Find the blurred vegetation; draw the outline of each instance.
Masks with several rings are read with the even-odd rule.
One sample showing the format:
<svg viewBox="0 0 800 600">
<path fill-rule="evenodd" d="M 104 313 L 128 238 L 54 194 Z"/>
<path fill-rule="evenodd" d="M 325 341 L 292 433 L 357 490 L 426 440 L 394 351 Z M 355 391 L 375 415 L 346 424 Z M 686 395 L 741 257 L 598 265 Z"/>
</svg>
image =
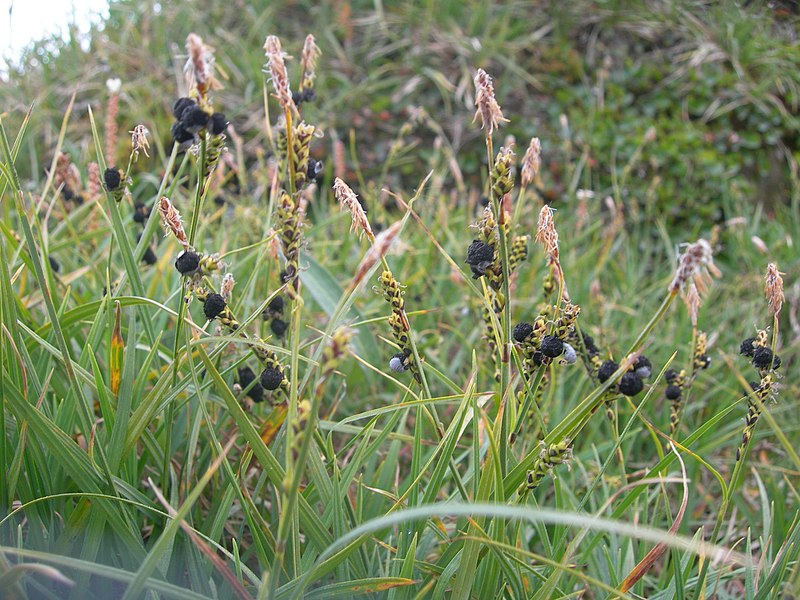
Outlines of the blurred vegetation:
<svg viewBox="0 0 800 600">
<path fill-rule="evenodd" d="M 358 165 L 367 179 L 381 171 L 386 156 L 411 107 L 424 106 L 458 154 L 463 146 L 471 157 L 481 135 L 465 125 L 461 114 L 472 102 L 471 70 L 475 64 L 495 73 L 498 94 L 510 112 L 526 117 L 512 122 L 506 131 L 523 141 L 536 134 L 543 140 L 547 163 L 544 194 L 557 205 L 573 202 L 576 188 L 594 189 L 596 203 L 609 195 L 638 217 L 666 216 L 668 226 L 695 229 L 730 218 L 744 205 L 798 204 L 797 180 L 800 86 L 800 46 L 797 42 L 798 13 L 793 3 L 637 2 L 516 2 L 487 5 L 476 2 L 381 3 L 336 1 L 317 4 L 209 0 L 200 10 L 190 3 L 113 1 L 110 20 L 92 32 L 85 52 L 77 39 L 39 42 L 29 49 L 0 91 L 0 102 L 16 125 L 32 101 L 36 107 L 31 126 L 43 134 L 27 141 L 22 170 L 36 181 L 54 146 L 64 108 L 74 92 L 77 113 L 66 136 L 66 148 L 80 164 L 88 149 L 86 106 L 102 113 L 107 77 L 123 79 L 122 123 L 144 122 L 154 134 L 162 158 L 168 145 L 169 105 L 182 89 L 183 42 L 190 30 L 214 40 L 226 88 L 218 100 L 245 141 L 247 160 L 255 162 L 260 146 L 246 144 L 263 132 L 264 116 L 261 78 L 263 37 L 279 23 L 285 39 L 301 41 L 306 32 L 316 32 L 325 51 L 316 117 L 328 134 L 349 141 L 353 132 Z M 423 176 L 438 132 L 423 126 L 416 131 L 414 160 L 408 152 L 398 155 L 389 177 L 412 184 Z M 587 161 L 580 181 L 564 181 L 564 165 L 579 155 Z M 480 165 L 466 160 L 461 165 L 467 186 L 479 187 Z M 300 53 L 289 41 L 290 55 Z M 643 143 L 652 127 L 653 141 Z"/>
<path fill-rule="evenodd" d="M 151 132 L 151 157 L 133 164 L 131 198 L 153 207 L 162 180 L 188 220 L 194 192 L 193 157 L 178 155 L 174 177 L 169 176 L 171 105 L 184 91 L 185 39 L 192 30 L 214 47 L 222 89 L 213 102 L 231 121 L 229 149 L 244 170 L 198 213 L 198 250 L 226 252 L 236 276 L 235 309 L 263 337 L 270 332 L 257 307 L 279 287 L 279 262 L 270 257 L 269 132 L 277 114 L 265 115 L 264 36 L 279 33 L 295 76 L 303 37 L 313 32 L 322 51 L 315 103 L 303 106 L 303 116 L 325 133 L 311 145 L 326 172 L 310 203 L 302 257 L 304 300 L 302 369 L 339 299 L 349 298 L 353 277 L 366 248 L 332 200 L 333 147 L 343 141 L 346 172 L 377 231 L 403 215 L 385 189 L 409 199 L 429 172 L 433 173 L 389 261 L 404 285 L 417 341 L 446 427 L 469 401 L 493 395 L 493 366 L 485 344 L 480 298 L 445 258 L 462 267 L 486 183 L 484 135 L 472 120 L 475 66 L 495 76 L 497 97 L 510 121 L 495 137 L 514 136 L 520 157 L 532 135 L 543 140 L 542 189 L 528 191 L 519 211 L 520 233 L 533 233 L 542 198 L 554 206 L 569 293 L 584 309 L 579 322 L 608 355 L 621 356 L 658 307 L 673 273 L 678 244 L 703 236 L 712 240 L 721 271 L 700 311 L 700 327 L 709 334 L 711 367 L 699 375 L 683 417 L 681 436 L 703 431 L 684 458 L 691 489 L 680 534 L 691 537 L 712 523 L 741 438 L 747 363 L 734 355 L 742 338 L 769 324 L 763 294 L 763 266 L 773 260 L 787 273 L 786 305 L 780 316 L 781 392 L 756 433 L 745 482 L 736 492 L 721 544 L 748 538 L 746 552 L 762 561 L 752 568 L 713 566 L 722 598 L 735 598 L 760 575 L 765 598 L 798 583 L 796 497 L 798 411 L 799 283 L 800 198 L 798 128 L 800 65 L 796 12 L 793 4 L 683 1 L 465 2 L 268 2 L 264 0 L 112 1 L 111 16 L 86 39 L 48 40 L 33 44 L 0 87 L 4 129 L 13 140 L 33 104 L 16 163 L 28 200 L 52 201 L 52 211 L 31 211 L 48 289 L 33 274 L 34 254 L 20 242 L 23 222 L 3 188 L 2 242 L 10 249 L 1 308 L 24 356 L 1 352 L 4 382 L 41 388 L 40 410 L 24 412 L 37 427 L 25 442 L 26 419 L 5 421 L 20 502 L 35 502 L 2 526 L 2 543 L 47 552 L 45 559 L 92 584 L 88 598 L 116 597 L 146 560 L 159 560 L 159 577 L 208 597 L 231 595 L 215 566 L 188 536 L 172 532 L 146 478 L 159 481 L 173 507 L 187 506 L 187 523 L 211 542 L 251 591 L 264 588 L 262 575 L 273 564 L 282 480 L 261 460 L 268 450 L 284 461 L 285 428 L 268 445 L 241 441 L 192 505 L 187 500 L 225 442 L 271 418 L 266 402 L 239 416 L 225 403 L 236 367 L 252 358 L 226 350 L 227 341 L 210 334 L 195 344 L 215 351 L 213 370 L 181 350 L 172 309 L 182 305 L 181 278 L 172 265 L 179 246 L 157 234 L 155 217 L 148 224 L 157 263 L 124 265 L 120 242 L 141 231 L 126 200 L 112 224 L 107 200 L 68 207 L 45 181 L 56 149 L 67 151 L 83 176 L 97 154 L 87 110 L 103 128 L 109 78 L 121 78 L 120 139 L 112 162 L 125 165 L 131 145 L 124 132 L 143 122 Z M 297 562 L 283 580 L 294 582 L 314 564 L 313 587 L 368 576 L 413 576 L 419 598 L 434 588 L 442 598 L 458 566 L 469 524 L 464 517 L 439 528 L 436 503 L 464 500 L 456 480 L 474 496 L 486 454 L 485 424 L 472 421 L 448 450 L 464 482 L 445 471 L 436 431 L 406 396 L 404 375 L 389 372 L 385 302 L 369 290 L 375 279 L 353 295 L 353 308 L 337 323 L 353 327 L 354 354 L 340 366 L 326 395 L 303 499 L 310 506 L 298 527 Z M 594 417 L 575 445 L 574 467 L 535 492 L 542 506 L 583 514 L 588 511 L 667 530 L 676 512 L 676 482 L 618 493 L 627 478 L 645 477 L 664 452 L 663 442 L 648 428 L 668 429 L 669 409 L 659 382 L 640 406 L 618 402 L 621 437 L 615 440 L 603 415 Z M 499 597 L 507 593 L 505 569 L 538 584 L 546 577 L 564 597 L 593 585 L 585 575 L 617 585 L 653 546 L 620 533 L 591 532 L 574 554 L 570 527 L 538 524 L 495 527 L 498 537 L 516 543 L 523 530 L 532 549 L 562 563 L 554 567 L 506 549 L 484 553 L 474 582 Z M 118 461 L 111 486 L 85 447 L 89 431 L 78 412 L 53 339 L 60 328 L 75 357 L 93 414 L 119 415 L 104 394 L 115 314 L 106 286 L 119 283 L 126 356 L 123 393 L 140 418 L 129 425 L 131 453 Z M 388 518 L 398 496 L 434 510 L 413 540 L 386 524 L 340 563 L 321 565 L 321 550 L 370 519 Z M 692 329 L 679 302 L 646 343 L 656 374 L 677 351 L 672 367 L 690 364 Z M 633 591 L 670 599 L 696 579 L 694 553 L 675 549 Z M 557 371 L 543 402 L 550 423 L 558 423 L 595 388 L 578 366 Z M 538 246 L 514 280 L 513 321 L 535 318 L 546 268 Z M 513 452 L 537 452 L 537 425 L 531 419 Z M 34 597 L 57 598 L 61 584 L 30 579 Z M 119 435 L 104 424 L 91 431 L 101 445 Z M 121 502 L 78 498 L 89 490 L 120 495 Z M 56 301 L 57 320 L 42 307 L 45 298 Z M 133 291 L 134 275 L 140 277 L 146 301 Z M 255 469 L 250 449 L 262 449 Z M 187 308 L 202 323 L 199 305 Z M 30 408 L 15 396 L 14 410 Z M 174 371 L 179 387 L 165 385 Z"/>
</svg>

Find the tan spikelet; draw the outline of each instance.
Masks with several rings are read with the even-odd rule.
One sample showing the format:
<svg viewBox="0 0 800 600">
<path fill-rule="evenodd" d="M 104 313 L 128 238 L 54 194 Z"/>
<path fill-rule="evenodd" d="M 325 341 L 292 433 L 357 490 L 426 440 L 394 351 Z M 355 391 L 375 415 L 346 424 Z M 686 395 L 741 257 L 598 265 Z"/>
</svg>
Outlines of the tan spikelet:
<svg viewBox="0 0 800 600">
<path fill-rule="evenodd" d="M 474 78 L 474 82 L 476 90 L 475 104 L 477 108 L 474 120 L 480 120 L 482 128 L 486 129 L 486 135 L 490 137 L 493 132 L 500 124 L 509 121 L 504 117 L 500 107 L 496 100 L 492 79 L 483 69 L 478 69 Z"/>
<path fill-rule="evenodd" d="M 769 304 L 771 314 L 776 317 L 780 312 L 785 299 L 784 292 L 784 284 L 781 274 L 778 269 L 777 264 L 773 263 L 768 263 L 767 272 L 765 280 L 765 294 Z"/>
<path fill-rule="evenodd" d="M 172 233 L 185 249 L 189 249 L 190 247 L 182 222 L 181 216 L 179 212 L 167 197 L 163 196 L 159 202 L 158 208 L 162 221 L 164 227 L 168 233 Z"/>
<path fill-rule="evenodd" d="M 529 146 L 525 153 L 522 161 L 521 174 L 521 182 L 523 186 L 530 184 L 537 176 L 541 167 L 541 143 L 538 137 L 531 138 Z"/>
<path fill-rule="evenodd" d="M 341 206 L 349 211 L 351 215 L 351 232 L 366 233 L 370 241 L 374 242 L 375 238 L 365 212 L 352 189 L 341 179 L 336 177 L 333 187 L 335 196 Z"/>
<path fill-rule="evenodd" d="M 276 35 L 271 35 L 266 38 L 264 49 L 267 60 L 266 70 L 269 74 L 275 92 L 274 96 L 281 105 L 284 110 L 291 110 L 296 111 L 289 85 L 289 81 L 284 60 L 287 56 L 282 50 L 281 42 Z"/>
</svg>

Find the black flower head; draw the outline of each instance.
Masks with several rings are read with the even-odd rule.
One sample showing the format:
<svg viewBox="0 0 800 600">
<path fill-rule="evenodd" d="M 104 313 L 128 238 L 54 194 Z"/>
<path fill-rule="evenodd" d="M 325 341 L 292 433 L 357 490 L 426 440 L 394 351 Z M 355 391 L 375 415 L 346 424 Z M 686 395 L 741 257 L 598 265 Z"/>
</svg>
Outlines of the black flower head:
<svg viewBox="0 0 800 600">
<path fill-rule="evenodd" d="M 755 349 L 754 345 L 753 345 L 756 340 L 754 336 L 746 339 L 741 342 L 739 351 L 741 355 L 748 357 L 753 357 Z"/>
<path fill-rule="evenodd" d="M 157 263 L 157 256 L 153 250 L 151 246 L 148 245 L 143 256 L 142 257 L 142 261 L 146 264 L 151 266 Z M 142 233 L 137 233 L 137 244 L 141 239 Z"/>
<path fill-rule="evenodd" d="M 680 398 L 682 392 L 680 387 L 672 384 L 670 384 L 666 387 L 665 394 L 666 398 L 670 400 L 676 400 Z"/>
<path fill-rule="evenodd" d="M 152 248 L 152 247 L 148 246 L 145 251 L 142 257 L 142 261 L 147 264 L 151 266 L 157 263 L 158 259 L 156 254 Z"/>
<path fill-rule="evenodd" d="M 142 224 L 146 221 L 150 213 L 149 208 L 144 203 L 136 201 L 134 205 L 134 209 L 133 220 L 138 223 Z"/>
<path fill-rule="evenodd" d="M 108 191 L 112 191 L 116 190 L 120 186 L 122 179 L 120 171 L 115 167 L 110 167 L 105 170 L 104 175 L 104 185 Z"/>
<path fill-rule="evenodd" d="M 279 295 L 272 299 L 269 303 L 267 307 L 268 311 L 277 314 L 282 314 L 284 308 L 285 302 L 283 296 Z"/>
<path fill-rule="evenodd" d="M 246 389 L 256 380 L 256 376 L 252 370 L 249 367 L 245 366 L 238 369 L 238 377 L 240 386 L 244 389 Z M 263 401 L 263 389 L 260 383 L 256 382 L 253 386 L 247 393 L 247 394 L 253 401 L 258 403 Z"/>
<path fill-rule="evenodd" d="M 775 369 L 779 368 L 781 363 L 780 358 L 776 355 L 774 355 L 770 348 L 764 347 L 758 347 L 754 349 L 752 364 L 758 369 L 766 369 L 770 368 Z"/>
<path fill-rule="evenodd" d="M 534 365 L 538 367 L 542 366 L 544 358 L 543 354 L 539 351 L 535 351 L 533 355 L 533 361 Z"/>
<path fill-rule="evenodd" d="M 626 372 L 621 378 L 618 385 L 618 388 L 621 394 L 631 397 L 636 395 L 642 391 L 644 386 L 642 378 L 638 376 L 635 372 Z"/>
<path fill-rule="evenodd" d="M 220 135 L 226 130 L 228 126 L 228 122 L 224 114 L 219 112 L 217 112 L 212 114 L 209 120 L 208 128 L 212 134 L 216 135 Z"/>
<path fill-rule="evenodd" d="M 287 323 L 280 319 L 276 318 L 271 321 L 270 327 L 273 333 L 276 337 L 281 338 L 283 337 L 288 327 Z"/>
<path fill-rule="evenodd" d="M 194 100 L 190 98 L 186 97 L 182 97 L 177 99 L 173 105 L 172 110 L 172 114 L 176 119 L 180 119 L 185 109 L 196 104 Z"/>
<path fill-rule="evenodd" d="M 217 293 L 211 293 L 206 296 L 203 307 L 204 313 L 207 319 L 212 320 L 221 314 L 226 307 L 226 303 L 223 296 Z"/>
<path fill-rule="evenodd" d="M 393 355 L 389 362 L 389 366 L 392 371 L 398 373 L 404 372 L 409 369 L 410 363 L 408 360 L 408 356 L 403 350 Z"/>
<path fill-rule="evenodd" d="M 307 88 L 303 90 L 303 101 L 306 102 L 311 102 L 315 100 L 316 98 L 316 93 L 314 89 L 312 88 Z"/>
<path fill-rule="evenodd" d="M 560 356 L 564 350 L 564 344 L 562 340 L 556 336 L 548 335 L 543 338 L 542 340 L 540 349 L 543 355 L 550 358 L 554 358 Z"/>
<path fill-rule="evenodd" d="M 595 344 L 593 337 L 587 333 L 582 332 L 582 336 L 585 348 L 588 354 L 591 356 L 599 354 L 599 350 Z"/>
<path fill-rule="evenodd" d="M 171 127 L 171 135 L 175 143 L 182 144 L 193 141 L 195 135 L 188 131 L 180 121 L 176 121 Z"/>
<path fill-rule="evenodd" d="M 645 355 L 640 355 L 636 361 L 633 366 L 633 371 L 640 377 L 644 379 L 649 378 L 652 372 L 652 365 L 649 359 Z"/>
<path fill-rule="evenodd" d="M 323 165 L 322 161 L 311 158 L 308 159 L 307 175 L 307 179 L 312 182 L 321 179 L 324 166 Z"/>
<path fill-rule="evenodd" d="M 492 263 L 494 259 L 494 247 L 479 240 L 474 240 L 468 248 L 465 262 L 470 266 L 474 279 L 477 279 L 484 275 L 486 270 Z"/>
<path fill-rule="evenodd" d="M 515 326 L 512 333 L 514 340 L 521 343 L 533 332 L 533 326 L 529 323 L 525 322 L 521 322 Z"/>
<path fill-rule="evenodd" d="M 262 372 L 260 378 L 260 382 L 263 388 L 272 391 L 278 389 L 281 385 L 283 381 L 283 374 L 279 367 L 266 367 Z"/>
<path fill-rule="evenodd" d="M 599 367 L 597 375 L 599 381 L 603 383 L 609 379 L 619 367 L 618 363 L 612 360 L 607 360 Z"/>
<path fill-rule="evenodd" d="M 48 256 L 48 260 L 51 268 L 53 272 L 58 273 L 60 270 L 60 265 L 56 259 L 51 256 Z"/>
<path fill-rule="evenodd" d="M 672 369 L 668 369 L 665 373 L 665 380 L 670 384 L 674 382 L 678 378 L 679 374 L 678 370 Z"/>
<path fill-rule="evenodd" d="M 200 265 L 200 255 L 194 251 L 186 250 L 179 254 L 175 262 L 175 268 L 183 275 L 192 275 L 197 271 Z"/>
<path fill-rule="evenodd" d="M 180 117 L 180 122 L 186 130 L 192 133 L 196 133 L 207 126 L 209 122 L 209 115 L 203 109 L 196 105 L 192 105 L 185 108 Z"/>
</svg>

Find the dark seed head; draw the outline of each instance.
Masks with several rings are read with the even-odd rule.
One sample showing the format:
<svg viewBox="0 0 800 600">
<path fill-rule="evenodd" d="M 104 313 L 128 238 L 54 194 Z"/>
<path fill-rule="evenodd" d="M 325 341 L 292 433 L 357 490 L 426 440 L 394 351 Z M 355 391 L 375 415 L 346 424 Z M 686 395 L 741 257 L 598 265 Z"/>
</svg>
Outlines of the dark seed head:
<svg viewBox="0 0 800 600">
<path fill-rule="evenodd" d="M 244 389 L 248 388 L 256 379 L 256 375 L 254 373 L 248 366 L 238 368 L 238 377 L 240 386 Z M 260 383 L 256 382 L 253 386 L 247 393 L 252 400 L 257 403 L 263 401 L 263 389 Z"/>
<path fill-rule="evenodd" d="M 781 360 L 774 356 L 770 348 L 766 347 L 757 347 L 754 351 L 752 363 L 757 369 L 778 368 Z M 774 366 L 776 362 L 778 366 Z"/>
<path fill-rule="evenodd" d="M 75 194 L 74 193 L 70 187 L 66 185 L 64 185 L 61 191 L 61 195 L 64 200 L 66 201 L 70 201 L 74 198 Z"/>
<path fill-rule="evenodd" d="M 316 93 L 314 89 L 307 88 L 303 90 L 303 101 L 306 102 L 311 102 L 315 100 L 316 98 Z"/>
<path fill-rule="evenodd" d="M 679 374 L 678 370 L 672 369 L 668 369 L 665 373 L 665 379 L 668 383 L 672 383 L 678 378 Z"/>
<path fill-rule="evenodd" d="M 607 360 L 599 367 L 597 375 L 599 381 L 603 383 L 609 379 L 620 366 L 614 361 L 610 360 Z"/>
<path fill-rule="evenodd" d="M 538 351 L 535 351 L 532 358 L 533 358 L 534 365 L 538 367 L 542 366 L 544 357 L 542 353 Z"/>
<path fill-rule="evenodd" d="M 84 196 L 79 193 L 74 195 L 73 200 L 75 204 L 79 206 L 82 205 L 85 201 Z"/>
<path fill-rule="evenodd" d="M 134 205 L 134 209 L 133 220 L 138 223 L 144 223 L 147 219 L 150 213 L 149 209 L 144 203 L 140 202 L 136 202 Z"/>
<path fill-rule="evenodd" d="M 753 357 L 755 350 L 753 344 L 756 340 L 755 336 L 746 339 L 741 342 L 739 351 L 741 355 L 748 357 Z"/>
<path fill-rule="evenodd" d="M 194 134 L 187 130 L 180 121 L 176 121 L 171 127 L 171 135 L 175 143 L 182 144 L 192 141 L 194 138 Z"/>
<path fill-rule="evenodd" d="M 593 337 L 587 333 L 583 332 L 582 333 L 585 348 L 588 354 L 591 356 L 599 353 L 599 351 L 595 344 Z"/>
<path fill-rule="evenodd" d="M 105 186 L 108 191 L 113 191 L 117 189 L 120 185 L 122 180 L 120 171 L 115 167 L 110 167 L 105 170 L 104 175 L 104 182 Z"/>
<path fill-rule="evenodd" d="M 309 157 L 308 163 L 307 174 L 307 179 L 310 181 L 316 181 L 321 178 L 324 166 L 322 162 Z"/>
<path fill-rule="evenodd" d="M 51 268 L 53 272 L 58 273 L 60 270 L 60 265 L 56 259 L 51 256 L 48 256 L 48 260 Z"/>
<path fill-rule="evenodd" d="M 276 318 L 271 321 L 270 327 L 274 335 L 279 338 L 283 337 L 288 327 L 287 323 L 280 319 Z"/>
<path fill-rule="evenodd" d="M 494 259 L 494 247 L 479 240 L 474 240 L 468 248 L 465 262 L 469 265 L 472 271 L 474 280 L 484 275 L 486 270 L 492 263 Z"/>
<path fill-rule="evenodd" d="M 193 99 L 186 97 L 181 97 L 176 100 L 173 105 L 172 110 L 172 114 L 176 119 L 180 119 L 182 114 L 185 109 L 196 104 Z"/>
<path fill-rule="evenodd" d="M 652 370 L 652 365 L 649 359 L 645 355 L 640 355 L 636 362 L 634 363 L 633 367 L 633 371 L 640 377 L 644 379 L 650 377 Z"/>
<path fill-rule="evenodd" d="M 643 381 L 635 372 L 627 372 L 620 379 L 618 386 L 620 393 L 631 397 L 636 395 L 642 391 L 644 386 Z"/>
<path fill-rule="evenodd" d="M 297 91 L 293 92 L 292 93 L 292 99 L 294 104 L 298 106 L 302 103 L 304 99 L 304 95 L 303 92 Z"/>
<path fill-rule="evenodd" d="M 188 250 L 189 251 L 184 251 L 179 254 L 175 262 L 176 269 L 183 275 L 192 275 L 198 270 L 200 263 L 200 255 L 194 251 Z"/>
<path fill-rule="evenodd" d="M 389 366 L 392 371 L 398 373 L 404 372 L 409 369 L 410 364 L 407 360 L 407 356 L 405 352 L 401 351 L 392 356 L 389 362 Z"/>
<path fill-rule="evenodd" d="M 185 108 L 180 117 L 180 122 L 187 131 L 194 133 L 196 133 L 207 126 L 209 122 L 209 115 L 203 109 L 196 105 L 192 105 Z"/>
<path fill-rule="evenodd" d="M 519 342 L 523 342 L 533 331 L 533 326 L 529 323 L 525 322 L 521 322 L 514 327 L 512 334 L 515 341 Z"/>
<path fill-rule="evenodd" d="M 554 358 L 560 356 L 564 350 L 564 344 L 562 340 L 555 336 L 547 335 L 542 340 L 540 349 L 543 355 L 547 357 Z"/>
<path fill-rule="evenodd" d="M 665 393 L 665 397 L 670 400 L 676 400 L 680 398 L 682 393 L 681 388 L 675 385 L 670 384 L 666 388 Z"/>
<path fill-rule="evenodd" d="M 157 256 L 152 247 L 148 246 L 145 251 L 142 257 L 142 261 L 148 265 L 153 265 L 157 263 Z"/>
<path fill-rule="evenodd" d="M 219 293 L 209 293 L 205 300 L 203 307 L 204 313 L 207 319 L 212 320 L 218 316 L 226 307 L 225 299 Z"/>
<path fill-rule="evenodd" d="M 217 112 L 212 114 L 209 120 L 208 128 L 212 134 L 216 135 L 220 135 L 226 130 L 228 126 L 228 122 L 224 114 L 219 112 Z"/>
<path fill-rule="evenodd" d="M 262 387 L 270 391 L 278 389 L 283 381 L 283 375 L 279 367 L 267 367 L 261 372 L 260 380 Z"/>
</svg>

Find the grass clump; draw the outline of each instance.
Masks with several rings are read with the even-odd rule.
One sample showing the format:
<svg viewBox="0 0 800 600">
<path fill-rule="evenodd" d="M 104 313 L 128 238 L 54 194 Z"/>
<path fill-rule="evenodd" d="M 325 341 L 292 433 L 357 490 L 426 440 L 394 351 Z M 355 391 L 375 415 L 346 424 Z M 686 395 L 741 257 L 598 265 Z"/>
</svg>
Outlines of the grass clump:
<svg viewBox="0 0 800 600">
<path fill-rule="evenodd" d="M 405 115 L 381 157 L 364 147 L 382 144 L 375 119 L 361 127 L 354 108 L 337 110 L 356 94 L 340 75 L 360 48 L 343 4 L 333 20 L 324 6 L 311 13 L 320 34 L 231 40 L 225 32 L 186 34 L 184 77 L 172 88 L 162 79 L 151 122 L 128 121 L 125 96 L 147 93 L 130 82 L 112 83 L 103 101 L 75 118 L 68 102 L 56 143 L 37 151 L 38 109 L 0 121 L 2 380 L 0 522 L 0 592 L 11 597 L 281 598 L 355 596 L 402 598 L 703 597 L 779 598 L 798 584 L 797 441 L 796 381 L 796 260 L 790 248 L 799 218 L 780 202 L 769 219 L 759 206 L 732 199 L 721 224 L 700 211 L 692 215 L 692 236 L 677 229 L 661 197 L 638 208 L 597 174 L 614 162 L 614 152 L 602 150 L 594 167 L 569 127 L 571 107 L 541 130 L 564 132 L 560 147 L 538 131 L 527 131 L 522 145 L 509 135 L 527 116 L 507 76 L 491 77 L 487 57 L 464 66 L 469 87 Z M 565 181 L 592 183 L 569 204 L 546 197 L 555 162 Z M 515 26 L 500 7 L 488 20 L 515 40 Z M 365 102 L 380 103 L 381 86 L 366 74 Z M 266 9 L 258 29 L 282 32 L 281 21 Z M 769 254 L 765 305 L 761 299 L 763 249 Z M 751 384 L 743 374 L 741 352 L 759 375 Z M 469 133 L 463 147 L 453 141 L 454 122 Z M 42 160 L 53 163 L 43 182 L 32 168 Z M 642 144 L 628 164 L 627 179 L 645 151 Z M 378 23 L 393 24 L 399 15 L 373 14 Z M 259 92 L 233 93 L 245 79 Z M 120 126 L 133 137 L 115 142 Z M 387 54 L 385 74 L 397 68 Z"/>
</svg>

